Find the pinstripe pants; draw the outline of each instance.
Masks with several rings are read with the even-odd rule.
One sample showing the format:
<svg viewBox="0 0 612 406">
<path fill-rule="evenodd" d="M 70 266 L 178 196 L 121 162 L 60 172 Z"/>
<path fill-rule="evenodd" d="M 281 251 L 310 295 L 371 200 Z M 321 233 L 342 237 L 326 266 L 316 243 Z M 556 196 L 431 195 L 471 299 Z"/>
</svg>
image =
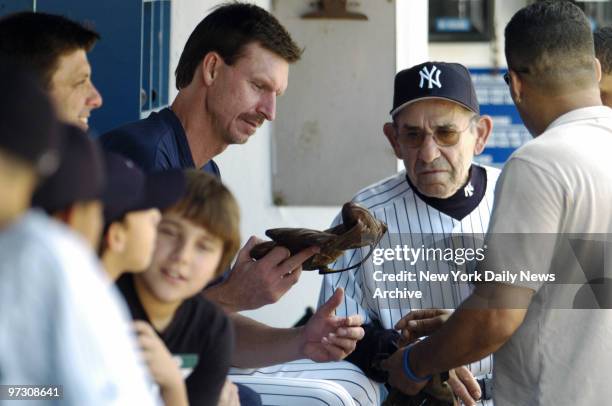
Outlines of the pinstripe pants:
<svg viewBox="0 0 612 406">
<path fill-rule="evenodd" d="M 231 368 L 229 376 L 230 380 L 246 385 L 260 394 L 264 405 L 299 405 L 378 406 L 381 398 L 382 385 L 366 377 L 364 373 L 356 366 L 346 361 L 318 363 L 308 360 L 298 360 L 292 362 L 259 369 L 241 369 Z"/>
</svg>

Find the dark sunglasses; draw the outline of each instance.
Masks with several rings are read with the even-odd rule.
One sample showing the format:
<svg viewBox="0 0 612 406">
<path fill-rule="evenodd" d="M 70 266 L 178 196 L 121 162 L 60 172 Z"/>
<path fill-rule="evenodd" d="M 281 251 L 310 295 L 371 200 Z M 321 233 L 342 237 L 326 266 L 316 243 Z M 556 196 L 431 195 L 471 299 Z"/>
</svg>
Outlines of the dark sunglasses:
<svg viewBox="0 0 612 406">
<path fill-rule="evenodd" d="M 505 82 L 509 87 L 510 85 L 510 70 L 514 71 L 516 73 L 524 74 L 528 74 L 530 73 L 528 68 L 518 68 L 520 69 L 509 68 L 508 72 L 507 72 L 503 74 L 503 78 Z"/>
</svg>

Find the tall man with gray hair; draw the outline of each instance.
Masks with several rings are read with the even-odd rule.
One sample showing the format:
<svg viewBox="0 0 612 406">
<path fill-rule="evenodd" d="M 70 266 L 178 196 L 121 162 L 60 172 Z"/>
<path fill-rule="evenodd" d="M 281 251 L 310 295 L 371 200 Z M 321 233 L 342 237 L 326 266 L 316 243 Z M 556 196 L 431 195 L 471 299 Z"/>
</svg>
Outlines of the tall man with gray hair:
<svg viewBox="0 0 612 406">
<path fill-rule="evenodd" d="M 524 7 L 514 15 L 505 30 L 505 49 L 509 70 L 506 78 L 512 98 L 527 128 L 535 138 L 514 153 L 504 168 L 496 189 L 496 199 L 487 236 L 488 251 L 482 268 L 496 274 L 495 281 L 481 283 L 459 309 L 435 332 L 422 341 L 393 356 L 383 365 L 390 371 L 404 371 L 401 383 L 407 391 L 415 392 L 424 386 L 431 374 L 495 353 L 494 398 L 496 405 L 551 405 L 564 404 L 601 405 L 610 403 L 612 389 L 607 377 L 612 370 L 612 315 L 610 300 L 612 270 L 604 264 L 605 241 L 599 241 L 612 233 L 612 166 L 609 156 L 612 145 L 612 110 L 602 106 L 598 85 L 602 70 L 595 56 L 589 21 L 579 7 L 567 1 L 542 1 Z M 502 268 L 520 276 L 514 283 L 504 281 Z M 570 234 L 579 233 L 579 238 L 568 238 Z"/>
</svg>

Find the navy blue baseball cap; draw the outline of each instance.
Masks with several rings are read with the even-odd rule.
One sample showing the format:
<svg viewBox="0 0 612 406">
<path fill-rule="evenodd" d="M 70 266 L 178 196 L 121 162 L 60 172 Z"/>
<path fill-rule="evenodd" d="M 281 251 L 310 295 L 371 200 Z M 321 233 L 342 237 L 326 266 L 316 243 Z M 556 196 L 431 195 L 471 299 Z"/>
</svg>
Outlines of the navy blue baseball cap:
<svg viewBox="0 0 612 406">
<path fill-rule="evenodd" d="M 53 213 L 67 208 L 75 203 L 101 199 L 105 188 L 105 168 L 101 149 L 97 142 L 78 127 L 68 124 L 62 124 L 63 135 L 59 150 L 61 158 L 57 171 L 52 175 L 43 181 L 33 196 L 32 205 L 43 208 L 47 213 Z"/>
<path fill-rule="evenodd" d="M 429 99 L 445 99 L 459 104 L 475 113 L 480 115 L 480 111 L 475 89 L 469 72 L 465 66 L 457 63 L 435 62 L 426 62 L 398 72 L 395 77 L 394 88 L 393 108 L 390 112 L 391 116 L 395 116 L 399 111 L 410 104 L 420 100 Z"/>
<path fill-rule="evenodd" d="M 121 219 L 130 212 L 156 208 L 162 210 L 173 205 L 184 195 L 186 188 L 186 179 L 182 170 L 176 169 L 168 170 L 146 174 L 132 161 L 120 155 L 108 151 L 104 151 L 106 167 L 107 183 L 103 198 L 104 208 L 104 217 L 106 226 Z"/>
</svg>

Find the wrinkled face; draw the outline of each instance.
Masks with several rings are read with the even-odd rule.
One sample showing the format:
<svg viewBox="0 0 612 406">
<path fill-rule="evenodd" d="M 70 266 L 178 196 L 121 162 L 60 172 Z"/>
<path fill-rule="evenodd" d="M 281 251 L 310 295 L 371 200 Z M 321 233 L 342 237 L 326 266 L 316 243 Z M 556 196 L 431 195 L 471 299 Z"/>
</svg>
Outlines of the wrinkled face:
<svg viewBox="0 0 612 406">
<path fill-rule="evenodd" d="M 64 121 L 78 126 L 84 130 L 88 129 L 88 121 L 91 111 L 102 106 L 102 98 L 93 84 L 91 80 L 91 68 L 84 50 L 80 49 L 63 55 L 59 58 L 56 69 L 51 79 L 50 90 L 51 97 L 56 107 L 59 117 Z"/>
<path fill-rule="evenodd" d="M 476 150 L 476 142 L 477 138 L 476 127 L 472 119 L 475 114 L 452 102 L 441 100 L 422 100 L 407 106 L 395 116 L 395 123 L 391 136 L 387 135 L 398 158 L 403 160 L 406 171 L 410 180 L 422 194 L 430 197 L 445 198 L 452 196 L 467 181 L 472 160 Z M 456 144 L 449 146 L 438 145 L 434 137 L 434 133 L 440 141 L 449 137 L 458 137 Z M 423 137 L 422 145 L 415 147 L 410 139 L 419 136 Z"/>
<path fill-rule="evenodd" d="M 612 107 L 612 73 L 604 74 L 603 72 L 599 85 L 601 97 L 603 104 L 609 107 Z"/>
<path fill-rule="evenodd" d="M 130 212 L 124 218 L 123 223 L 126 233 L 126 238 L 124 254 L 124 262 L 125 270 L 132 272 L 142 272 L 150 266 L 155 246 L 157 234 L 157 228 L 161 218 L 161 214 L 157 208 Z"/>
<path fill-rule="evenodd" d="M 237 59 L 233 65 L 227 65 L 221 60 L 217 73 L 207 93 L 206 106 L 212 117 L 214 130 L 225 144 L 244 144 L 266 120 L 273 121 L 276 113 L 276 98 L 284 93 L 287 87 L 289 64 L 279 56 L 255 43 L 244 47 L 243 55 Z"/>
<path fill-rule="evenodd" d="M 187 220 L 177 213 L 167 212 L 163 217 L 158 229 L 158 238 L 152 263 L 148 270 L 139 276 L 152 294 L 160 301 L 166 303 L 177 303 L 195 295 L 202 290 L 214 276 L 222 257 L 223 251 L 223 243 L 221 239 L 209 233 L 206 229 Z"/>
</svg>

